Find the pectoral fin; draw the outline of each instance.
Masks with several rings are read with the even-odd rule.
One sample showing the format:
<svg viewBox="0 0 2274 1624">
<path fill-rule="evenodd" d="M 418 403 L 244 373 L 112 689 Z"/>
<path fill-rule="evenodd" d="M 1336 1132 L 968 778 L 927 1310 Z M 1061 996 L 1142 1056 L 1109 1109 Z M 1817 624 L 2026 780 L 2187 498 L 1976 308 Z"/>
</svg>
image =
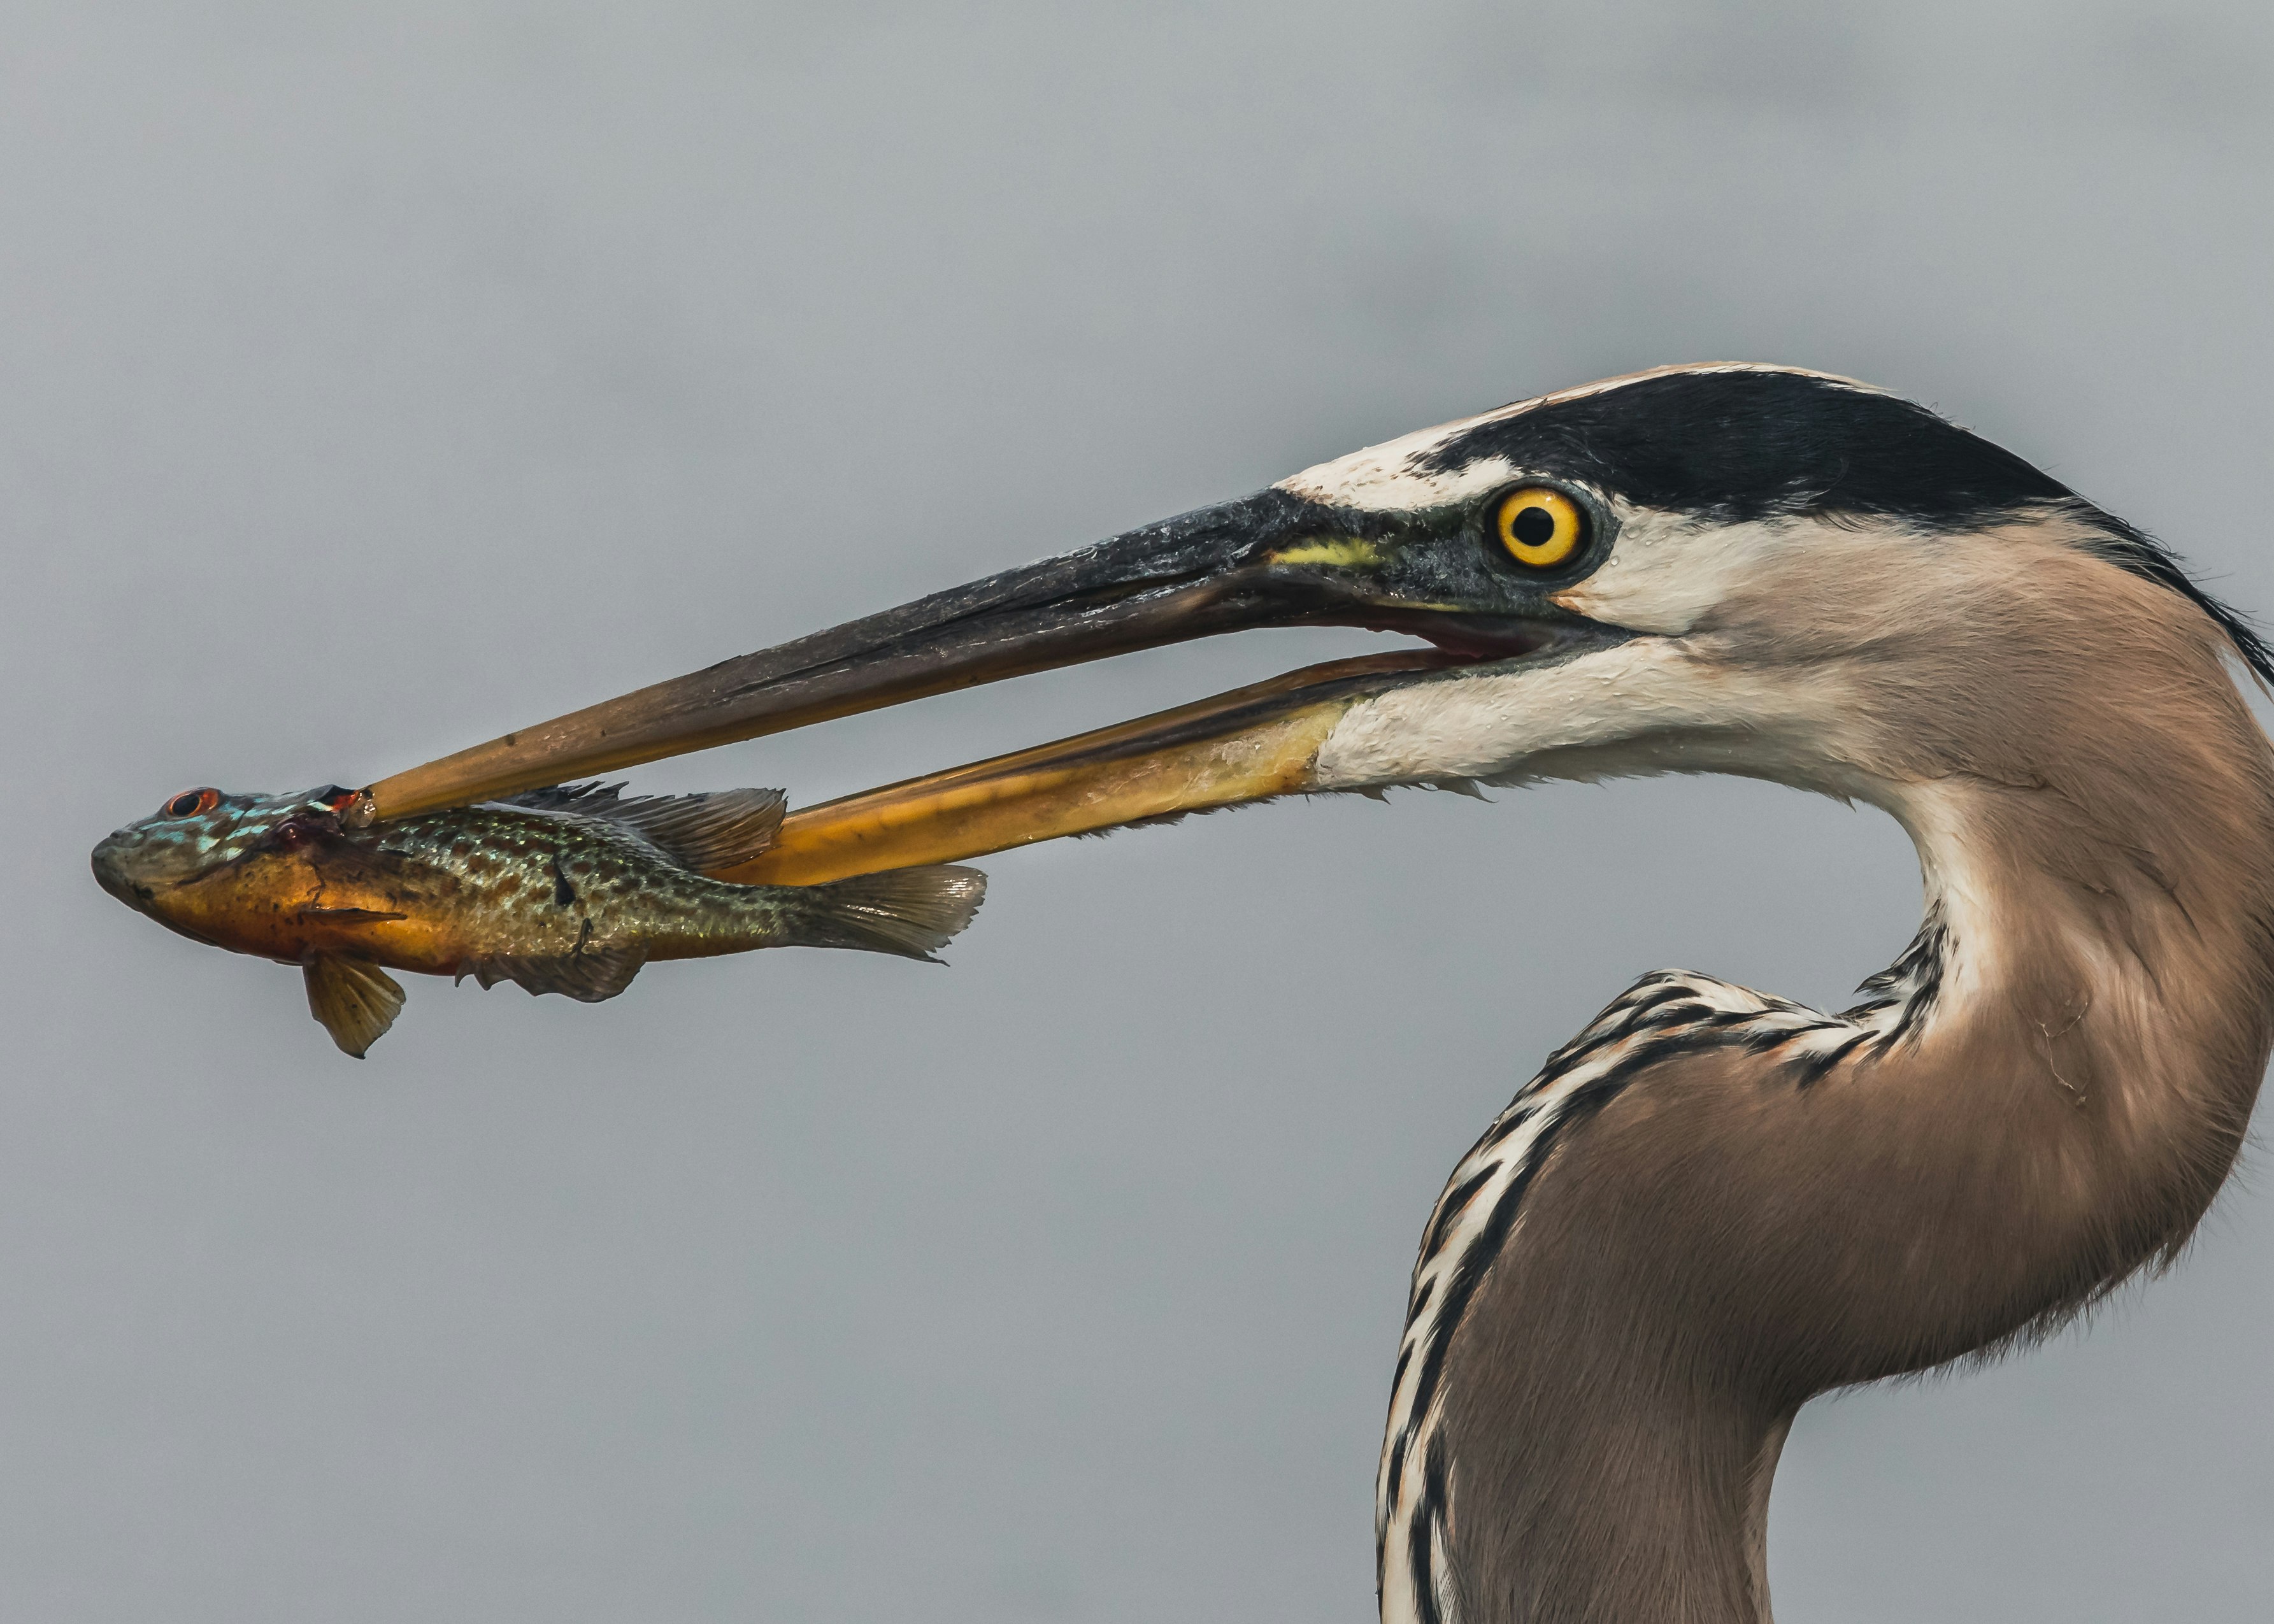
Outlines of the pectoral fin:
<svg viewBox="0 0 2274 1624">
<path fill-rule="evenodd" d="M 533 996 L 555 992 L 587 1003 L 598 1003 L 615 996 L 629 986 L 645 961 L 644 950 L 626 945 L 546 957 L 501 955 L 467 966 L 485 989 L 511 980 Z"/>
<path fill-rule="evenodd" d="M 312 1013 L 326 1027 L 341 1050 L 354 1057 L 363 1058 L 371 1046 L 391 1027 L 405 1000 L 403 990 L 384 970 L 368 961 L 334 954 L 319 954 L 304 965 L 304 977 Z"/>
</svg>

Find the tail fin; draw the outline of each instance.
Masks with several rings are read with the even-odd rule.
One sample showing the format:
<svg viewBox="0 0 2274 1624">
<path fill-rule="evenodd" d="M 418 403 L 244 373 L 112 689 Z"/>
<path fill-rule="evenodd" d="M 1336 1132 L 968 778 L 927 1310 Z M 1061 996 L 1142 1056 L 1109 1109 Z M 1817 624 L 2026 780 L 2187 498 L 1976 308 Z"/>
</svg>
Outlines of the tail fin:
<svg viewBox="0 0 2274 1624">
<path fill-rule="evenodd" d="M 968 924 L 983 899 L 987 877 L 979 870 L 960 866 L 931 866 L 860 876 L 814 886 L 808 891 L 800 941 L 806 945 L 863 949 L 935 962 L 931 955 Z"/>
</svg>

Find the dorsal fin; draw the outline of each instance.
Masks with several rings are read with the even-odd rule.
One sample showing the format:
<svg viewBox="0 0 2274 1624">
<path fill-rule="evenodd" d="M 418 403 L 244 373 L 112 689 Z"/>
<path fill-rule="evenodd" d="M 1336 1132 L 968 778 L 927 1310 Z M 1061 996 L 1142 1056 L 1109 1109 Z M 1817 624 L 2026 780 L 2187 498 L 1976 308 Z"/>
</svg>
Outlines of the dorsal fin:
<svg viewBox="0 0 2274 1624">
<path fill-rule="evenodd" d="M 779 790 L 749 788 L 675 796 L 621 797 L 621 786 L 595 783 L 538 789 L 511 798 L 506 804 L 604 819 L 634 830 L 685 867 L 699 872 L 728 868 L 755 857 L 772 845 L 784 815 L 787 796 Z"/>
<path fill-rule="evenodd" d="M 773 845 L 784 816 L 787 795 L 780 790 L 745 788 L 672 797 L 646 797 L 618 801 L 599 815 L 632 828 L 690 868 L 699 872 L 728 868 L 755 857 Z"/>
<path fill-rule="evenodd" d="M 536 810 L 575 812 L 584 816 L 608 816 L 613 806 L 618 803 L 625 784 L 593 781 L 553 786 L 524 791 L 501 799 L 498 804 L 524 808 Z"/>
</svg>

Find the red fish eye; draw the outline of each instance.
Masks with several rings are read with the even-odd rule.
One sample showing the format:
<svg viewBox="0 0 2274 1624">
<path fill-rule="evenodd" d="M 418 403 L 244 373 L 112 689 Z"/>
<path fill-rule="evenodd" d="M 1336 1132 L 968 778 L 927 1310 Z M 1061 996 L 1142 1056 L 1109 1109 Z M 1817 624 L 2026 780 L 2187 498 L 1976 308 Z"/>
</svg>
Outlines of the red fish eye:
<svg viewBox="0 0 2274 1624">
<path fill-rule="evenodd" d="M 183 792 L 166 801 L 162 808 L 162 815 L 171 817 L 187 817 L 209 812 L 216 807 L 221 797 L 219 790 L 210 787 L 204 787 Z"/>
</svg>

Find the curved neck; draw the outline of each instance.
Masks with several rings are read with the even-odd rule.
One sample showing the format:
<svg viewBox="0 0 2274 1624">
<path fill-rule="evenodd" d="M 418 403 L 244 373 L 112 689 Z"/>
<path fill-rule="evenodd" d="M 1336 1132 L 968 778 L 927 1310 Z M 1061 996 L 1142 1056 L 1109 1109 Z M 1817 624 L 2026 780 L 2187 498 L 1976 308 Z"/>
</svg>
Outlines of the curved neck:
<svg viewBox="0 0 2274 1624">
<path fill-rule="evenodd" d="M 1765 1514 L 1777 1453 L 1797 1406 L 1817 1393 L 1944 1363 L 2057 1320 L 2186 1240 L 2234 1161 L 2274 1037 L 2274 788 L 2265 741 L 2223 678 L 2180 730 L 2114 705 L 2096 718 L 2099 744 L 2007 773 L 1947 772 L 1872 786 L 1918 844 L 1928 898 L 1928 927 L 1866 1004 L 1833 1017 L 1679 973 L 1644 980 L 1547 1064 L 1454 1173 L 1424 1241 L 1382 1479 L 1383 1617 L 1433 1624 L 1651 1620 L 1753 1624 L 1768 1618 Z"/>
</svg>

